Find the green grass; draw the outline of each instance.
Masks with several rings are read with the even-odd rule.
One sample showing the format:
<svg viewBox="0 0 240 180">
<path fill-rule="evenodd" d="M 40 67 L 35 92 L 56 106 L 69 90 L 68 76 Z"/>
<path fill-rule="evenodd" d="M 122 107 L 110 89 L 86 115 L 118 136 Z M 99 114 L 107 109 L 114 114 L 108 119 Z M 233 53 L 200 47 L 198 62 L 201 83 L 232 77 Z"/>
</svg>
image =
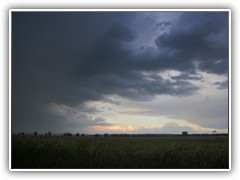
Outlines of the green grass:
<svg viewBox="0 0 240 180">
<path fill-rule="evenodd" d="M 28 168 L 33 169 L 38 168 L 42 169 L 49 168 L 62 168 L 66 169 L 70 168 L 85 169 L 87 168 L 92 169 L 137 169 L 177 169 L 175 168 L 183 169 L 187 168 L 188 169 L 207 169 L 211 168 L 218 169 L 227 169 L 229 163 L 228 140 L 227 136 L 214 137 L 194 136 L 183 137 L 179 136 L 167 137 L 76 137 L 54 136 L 32 136 L 28 135 L 22 136 L 12 135 L 12 168 L 23 169 Z"/>
</svg>

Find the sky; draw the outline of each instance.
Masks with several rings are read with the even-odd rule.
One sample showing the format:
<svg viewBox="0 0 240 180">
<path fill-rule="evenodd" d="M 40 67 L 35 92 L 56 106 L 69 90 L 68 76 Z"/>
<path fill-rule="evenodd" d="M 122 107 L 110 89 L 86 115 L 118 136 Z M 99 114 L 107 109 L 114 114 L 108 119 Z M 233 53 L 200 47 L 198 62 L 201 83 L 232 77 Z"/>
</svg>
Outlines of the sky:
<svg viewBox="0 0 240 180">
<path fill-rule="evenodd" d="M 11 127 L 13 133 L 22 132 L 31 133 L 35 131 L 42 133 L 50 131 L 54 133 L 61 133 L 65 132 L 80 133 L 169 133 L 178 134 L 185 130 L 191 133 L 228 133 L 228 112 L 229 32 L 228 12 L 89 12 L 20 12 L 14 11 L 12 15 L 11 44 L 12 65 L 11 114 Z"/>
</svg>

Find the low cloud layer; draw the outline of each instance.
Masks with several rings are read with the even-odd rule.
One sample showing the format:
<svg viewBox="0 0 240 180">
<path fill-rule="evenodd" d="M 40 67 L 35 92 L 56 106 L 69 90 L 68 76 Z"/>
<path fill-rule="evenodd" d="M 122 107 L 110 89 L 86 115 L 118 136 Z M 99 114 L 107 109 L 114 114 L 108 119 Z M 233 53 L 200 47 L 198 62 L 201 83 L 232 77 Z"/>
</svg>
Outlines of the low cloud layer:
<svg viewBox="0 0 240 180">
<path fill-rule="evenodd" d="M 130 126 L 125 127 L 115 126 L 102 127 L 98 126 L 92 127 L 93 129 L 97 131 L 97 133 L 105 133 L 107 132 L 111 134 L 112 133 L 118 133 L 123 134 L 121 133 L 140 134 L 182 134 L 182 132 L 186 132 L 190 134 L 203 134 L 222 133 L 227 133 L 227 129 L 218 129 L 208 128 L 204 128 L 200 126 L 182 125 L 180 125 L 174 122 L 169 122 L 168 124 L 167 122 L 164 126 L 160 127 L 144 127 L 134 128 Z"/>
</svg>

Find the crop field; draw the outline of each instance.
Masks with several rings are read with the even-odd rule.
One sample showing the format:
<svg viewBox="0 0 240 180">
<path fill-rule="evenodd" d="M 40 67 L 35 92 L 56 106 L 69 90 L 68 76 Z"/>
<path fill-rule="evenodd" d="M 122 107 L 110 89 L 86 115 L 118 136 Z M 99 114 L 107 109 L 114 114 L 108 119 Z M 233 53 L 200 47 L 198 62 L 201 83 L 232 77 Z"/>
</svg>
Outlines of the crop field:
<svg viewBox="0 0 240 180">
<path fill-rule="evenodd" d="M 81 137 L 54 136 L 12 135 L 12 140 L 11 161 L 12 169 L 56 169 L 60 168 L 69 169 L 228 169 L 229 165 L 229 145 L 228 136 L 185 136 L 147 137 L 93 137 L 87 136 Z"/>
</svg>

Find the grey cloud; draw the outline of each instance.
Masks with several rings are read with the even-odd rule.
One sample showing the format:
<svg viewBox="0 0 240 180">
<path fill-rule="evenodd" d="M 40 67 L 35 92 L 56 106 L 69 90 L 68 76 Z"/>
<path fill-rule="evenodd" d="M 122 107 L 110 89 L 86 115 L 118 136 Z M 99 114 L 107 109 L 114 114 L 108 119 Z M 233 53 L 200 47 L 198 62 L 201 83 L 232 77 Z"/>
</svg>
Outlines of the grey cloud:
<svg viewBox="0 0 240 180">
<path fill-rule="evenodd" d="M 78 72 L 75 76 L 83 83 L 82 87 L 90 87 L 101 94 L 114 94 L 133 99 L 143 100 L 158 94 L 167 94 L 177 96 L 190 95 L 199 88 L 184 80 L 175 82 L 172 82 L 168 80 L 165 80 L 159 76 L 150 77 L 155 81 L 150 81 L 146 80 L 141 71 L 143 70 L 150 71 L 162 69 L 161 64 L 165 63 L 161 60 L 159 60 L 160 63 L 156 66 L 157 59 L 151 59 L 151 54 L 146 54 L 142 57 L 134 56 L 129 45 L 125 43 L 125 37 L 132 42 L 135 38 L 134 33 L 128 28 L 118 24 L 116 29 L 116 25 L 110 28 L 97 45 L 92 49 L 91 54 L 86 56 L 85 60 L 80 62 Z M 122 34 L 120 35 L 121 29 L 123 30 Z M 118 38 L 121 37 L 122 41 Z"/>
<path fill-rule="evenodd" d="M 178 80 L 201 80 L 204 78 L 200 75 L 196 74 L 192 74 L 184 72 L 184 73 L 179 74 L 181 75 L 176 76 L 172 76 L 171 79 Z"/>
<path fill-rule="evenodd" d="M 189 131 L 187 132 L 191 133 L 193 132 L 192 128 L 191 128 L 187 126 L 180 126 L 176 123 L 169 123 L 165 124 L 161 129 L 160 127 L 160 132 L 163 133 L 167 133 L 172 132 L 170 133 L 180 134 L 184 131 Z"/>
<path fill-rule="evenodd" d="M 189 133 L 198 133 L 197 131 L 192 129 L 191 127 L 187 126 L 179 126 L 177 123 L 171 122 L 166 124 L 162 127 L 160 128 L 144 128 L 144 127 L 137 129 L 136 133 L 148 133 L 152 134 L 150 133 L 157 134 L 180 134 L 184 131 L 187 131 Z"/>
<path fill-rule="evenodd" d="M 172 25 L 172 22 L 170 21 L 163 21 L 156 24 L 157 27 L 162 26 L 168 26 Z"/>
<path fill-rule="evenodd" d="M 127 78 L 119 76 L 114 75 L 108 76 L 98 76 L 93 78 L 89 78 L 88 82 L 91 82 L 91 84 L 87 84 L 84 86 L 95 88 L 95 92 L 101 94 L 119 95 L 126 98 L 139 101 L 144 100 L 152 99 L 155 95 L 166 94 L 174 96 L 187 96 L 192 94 L 196 92 L 199 88 L 196 86 L 186 81 L 182 80 L 172 81 L 165 79 L 158 75 L 151 75 L 147 77 L 139 73 L 135 74 L 130 74 Z"/>
<path fill-rule="evenodd" d="M 224 80 L 226 81 L 218 82 L 216 82 L 212 85 L 216 85 L 218 89 L 228 89 L 228 84 L 229 84 L 228 80 Z"/>
<path fill-rule="evenodd" d="M 130 14 L 119 14 L 114 16 L 109 19 L 105 15 L 91 14 L 87 15 L 88 14 L 71 16 L 70 18 L 60 15 L 66 20 L 71 18 L 71 22 L 61 21 L 57 14 L 49 18 L 53 20 L 58 19 L 53 26 L 54 32 L 43 31 L 42 37 L 41 41 L 49 39 L 50 44 L 47 44 L 47 49 L 40 44 L 35 47 L 41 47 L 28 57 L 28 53 L 23 52 L 19 52 L 19 47 L 16 51 L 20 53 L 14 53 L 14 59 L 25 54 L 27 62 L 18 61 L 28 66 L 23 66 L 14 61 L 15 74 L 23 74 L 26 90 L 31 89 L 34 93 L 47 99 L 54 102 L 74 105 L 87 100 L 97 100 L 102 99 L 104 94 L 118 93 L 117 88 L 120 88 L 119 93 L 123 95 L 137 96 L 140 91 L 139 97 L 147 93 L 158 94 L 181 95 L 186 87 L 185 95 L 189 92 L 193 93 L 193 91 L 198 89 L 188 82 L 184 82 L 180 89 L 180 84 L 176 84 L 166 81 L 158 79 L 157 83 L 144 81 L 141 71 L 163 71 L 167 69 L 175 69 L 183 71 L 194 71 L 194 65 L 191 58 L 196 57 L 191 55 L 190 51 L 181 50 L 189 47 L 187 41 L 193 38 L 193 41 L 202 41 L 194 39 L 196 32 L 189 33 L 183 32 L 173 27 L 169 34 L 161 35 L 156 41 L 159 47 L 168 47 L 169 50 L 161 52 L 159 55 L 153 56 L 152 52 L 148 51 L 139 57 L 133 54 L 129 43 L 137 37 L 135 33 L 129 28 L 130 24 L 123 23 L 121 16 L 130 18 L 134 13 Z M 68 39 L 64 38 L 64 33 L 72 37 L 72 28 L 67 28 L 67 25 L 72 25 L 76 22 L 78 17 L 80 23 L 75 25 L 75 29 L 82 33 L 76 33 L 76 37 L 77 41 L 73 38 Z M 193 22 L 185 22 L 188 16 L 196 16 L 199 20 L 202 15 L 198 13 L 189 14 L 187 13 L 180 18 L 179 23 L 184 22 L 188 24 Z M 43 28 L 46 22 L 42 20 L 40 14 L 38 17 Z M 32 33 L 41 32 L 35 29 L 31 29 L 30 38 Z M 197 30 L 195 27 L 202 27 L 196 23 L 191 29 Z M 178 42 L 179 38 L 184 34 L 182 43 Z M 64 43 L 55 44 L 57 38 Z M 226 67 L 221 65 L 225 61 L 221 61 L 218 65 L 224 68 Z M 215 68 L 216 66 L 211 67 L 212 63 L 207 62 L 211 64 L 205 68 Z M 97 21 L 103 23 L 100 29 Z M 202 67 L 208 63 L 199 63 Z M 176 91 L 172 86 L 179 86 Z M 135 87 L 131 84 L 136 80 Z M 214 32 L 219 28 L 212 28 Z M 58 29 L 63 26 L 64 30 Z M 214 16 L 214 13 L 207 16 Z M 43 49 L 43 54 L 39 49 Z M 70 48 L 65 45 L 69 44 Z M 31 72 L 31 76 L 27 75 Z M 179 47 L 176 50 L 175 46 Z M 201 34 L 208 34 L 206 32 Z M 32 49 L 30 47 L 25 49 Z M 89 42 L 92 42 L 90 46 Z"/>
<path fill-rule="evenodd" d="M 183 131 L 187 131 L 190 134 L 197 134 L 208 133 L 212 133 L 211 131 L 209 132 L 204 132 L 198 129 L 195 129 L 189 126 L 181 126 L 176 123 L 172 122 L 165 124 L 163 127 L 159 128 L 144 128 L 144 127 L 137 129 L 135 133 L 141 133 L 158 134 L 182 134 Z M 224 129 L 219 128 L 221 129 L 216 129 L 217 131 L 215 132 L 220 132 L 224 130 Z"/>
<path fill-rule="evenodd" d="M 172 22 L 170 21 L 163 21 L 158 23 L 157 22 L 156 27 L 157 27 L 164 31 L 167 30 L 165 29 L 172 25 Z"/>
<path fill-rule="evenodd" d="M 144 103 L 139 105 L 138 107 L 143 109 L 146 108 L 150 108 L 153 116 L 163 116 L 167 117 L 171 119 L 176 119 L 185 120 L 201 126 L 203 127 L 224 129 L 228 127 L 228 119 L 229 121 L 228 112 L 228 100 L 227 91 L 217 93 L 215 97 L 215 95 L 210 95 L 208 96 L 199 94 L 195 96 L 191 96 L 183 98 L 175 98 L 170 96 L 164 98 L 159 96 L 159 100 L 149 104 L 145 107 Z"/>
<path fill-rule="evenodd" d="M 100 112 L 97 108 L 93 107 L 90 107 L 86 105 L 80 104 L 80 105 L 76 107 L 72 107 L 64 105 L 52 103 L 51 105 L 50 103 L 49 114 L 53 114 L 54 119 L 51 120 L 58 121 L 58 124 L 67 128 L 76 126 L 80 127 L 97 126 L 108 126 L 113 124 L 107 123 L 105 119 L 101 117 L 93 117 L 92 115 L 97 114 L 95 113 Z"/>
<path fill-rule="evenodd" d="M 127 27 L 119 23 L 116 23 L 110 27 L 106 33 L 105 36 L 108 42 L 108 43 L 112 43 L 116 41 L 125 42 L 129 42 L 135 39 L 136 38 L 136 34 L 133 32 Z"/>
<path fill-rule="evenodd" d="M 104 97 L 103 101 L 104 99 L 104 102 L 106 102 L 116 105 L 122 105 L 120 104 L 122 103 L 117 100 L 111 99 L 113 98 Z"/>
<path fill-rule="evenodd" d="M 156 44 L 162 52 L 171 53 L 173 54 L 172 58 L 168 59 L 169 63 L 172 63 L 172 67 L 176 69 L 181 69 L 181 65 L 185 63 L 189 68 L 194 61 L 198 61 L 199 63 L 198 69 L 211 73 L 222 74 L 227 73 L 228 69 L 228 14 L 223 12 L 211 12 L 207 13 L 195 12 L 186 12 L 181 15 L 175 26 L 172 27 L 170 31 L 159 36 L 155 41 Z M 218 60 L 222 60 L 220 62 L 216 64 Z"/>
</svg>

